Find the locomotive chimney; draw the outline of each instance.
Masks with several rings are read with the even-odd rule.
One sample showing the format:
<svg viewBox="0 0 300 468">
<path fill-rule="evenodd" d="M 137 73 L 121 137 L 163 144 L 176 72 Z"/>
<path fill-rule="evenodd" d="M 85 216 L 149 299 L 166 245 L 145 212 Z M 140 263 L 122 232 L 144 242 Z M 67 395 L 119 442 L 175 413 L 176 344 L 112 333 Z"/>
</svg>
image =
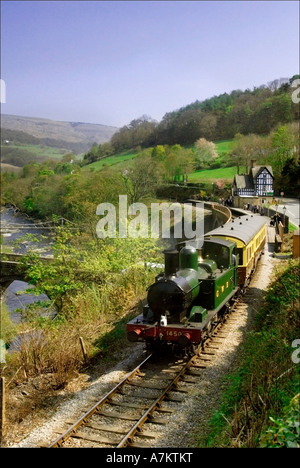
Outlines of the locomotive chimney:
<svg viewBox="0 0 300 468">
<path fill-rule="evenodd" d="M 164 250 L 165 262 L 165 276 L 170 276 L 175 275 L 178 267 L 179 261 L 179 252 L 175 249 L 171 250 Z"/>
</svg>

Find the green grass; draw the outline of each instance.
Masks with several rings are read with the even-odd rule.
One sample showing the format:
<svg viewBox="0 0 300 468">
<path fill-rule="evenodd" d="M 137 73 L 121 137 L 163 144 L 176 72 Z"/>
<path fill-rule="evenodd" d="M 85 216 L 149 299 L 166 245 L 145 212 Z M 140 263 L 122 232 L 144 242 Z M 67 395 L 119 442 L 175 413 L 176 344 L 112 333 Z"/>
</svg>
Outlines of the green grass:
<svg viewBox="0 0 300 468">
<path fill-rule="evenodd" d="M 227 140 L 223 140 L 215 142 L 216 147 L 217 151 L 220 156 L 231 151 L 233 147 L 233 140 L 231 139 Z"/>
<path fill-rule="evenodd" d="M 118 164 L 118 165 L 122 163 L 127 162 L 133 159 L 137 156 L 137 153 L 129 152 L 131 153 L 124 153 L 107 157 L 103 159 L 90 164 L 85 167 L 88 169 L 94 168 L 94 170 L 100 170 L 104 167 L 112 166 Z"/>
<path fill-rule="evenodd" d="M 232 182 L 235 174 L 237 173 L 237 169 L 236 165 L 231 167 L 226 167 L 214 169 L 206 170 L 200 170 L 189 174 L 188 177 L 188 182 L 201 182 L 206 181 L 204 182 L 214 181 L 219 179 L 226 180 L 229 182 Z"/>
</svg>

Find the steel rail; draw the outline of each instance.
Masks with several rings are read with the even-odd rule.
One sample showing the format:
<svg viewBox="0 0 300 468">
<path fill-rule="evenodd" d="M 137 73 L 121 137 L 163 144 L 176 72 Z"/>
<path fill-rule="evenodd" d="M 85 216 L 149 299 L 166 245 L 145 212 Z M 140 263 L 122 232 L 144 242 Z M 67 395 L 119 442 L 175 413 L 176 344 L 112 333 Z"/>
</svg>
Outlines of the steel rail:
<svg viewBox="0 0 300 468">
<path fill-rule="evenodd" d="M 91 408 L 80 418 L 52 443 L 48 448 L 55 448 L 60 447 L 68 438 L 72 436 L 80 426 L 84 425 L 90 417 L 100 409 L 105 403 L 109 401 L 110 397 L 117 393 L 130 379 L 132 377 L 152 358 L 153 354 L 150 354 L 132 371 L 119 383 L 108 393 Z"/>
<path fill-rule="evenodd" d="M 122 438 L 115 448 L 123 448 L 131 445 L 133 436 L 139 436 L 139 432 L 142 433 L 141 428 L 147 422 L 151 422 L 152 414 L 155 410 L 159 411 L 160 406 L 163 400 L 167 398 L 170 391 L 177 391 L 176 386 L 190 367 L 194 365 L 194 361 L 196 361 L 202 353 L 201 350 L 202 346 L 200 345 L 193 356 L 181 365 L 181 367 L 175 376 L 164 389 L 162 389 L 161 393 L 144 413 Z M 129 383 L 131 378 L 138 373 L 141 368 L 153 357 L 154 353 L 151 354 L 145 359 L 118 384 L 107 394 L 90 409 L 51 444 L 48 448 L 54 448 L 61 447 L 64 442 L 70 437 L 75 436 L 77 429 L 81 426 L 85 425 L 94 413 L 97 413 L 100 408 L 106 403 L 110 404 L 110 398 L 120 390 L 125 385 Z M 213 327 L 215 332 L 221 324 L 220 322 L 216 327 Z M 210 338 L 209 341 L 214 339 Z"/>
<path fill-rule="evenodd" d="M 195 363 L 200 356 L 201 360 L 203 345 L 205 350 L 205 348 L 215 341 L 215 336 L 212 335 L 200 345 L 194 355 L 190 357 L 187 361 L 182 363 L 181 367 L 175 376 L 161 392 L 161 393 L 139 419 L 134 424 L 129 430 L 115 446 L 117 448 L 122 448 L 134 446 L 132 439 L 136 436 L 142 435 L 142 426 L 147 422 L 151 423 L 154 411 L 159 411 L 161 403 L 164 399 L 168 398 L 168 394 L 172 391 L 181 391 L 176 388 L 178 383 L 189 369 L 189 368 L 194 366 L 201 368 L 206 367 Z M 54 448 L 61 447 L 65 441 L 72 436 L 76 437 L 76 433 L 79 427 L 85 425 L 94 413 L 97 413 L 105 403 L 110 404 L 110 398 L 120 390 L 125 385 L 129 383 L 131 378 L 138 373 L 141 368 L 153 357 L 154 353 L 146 358 L 118 384 L 107 394 L 90 409 L 66 431 L 57 438 L 48 448 Z M 211 331 L 215 334 L 223 323 L 219 322 Z M 236 308 L 236 304 L 234 304 L 232 312 Z"/>
<path fill-rule="evenodd" d="M 163 390 L 161 394 L 149 408 L 145 412 L 141 417 L 136 423 L 123 438 L 117 446 L 116 448 L 122 448 L 126 446 L 131 443 L 131 439 L 133 438 L 135 434 L 141 430 L 141 426 L 146 423 L 149 418 L 151 423 L 151 417 L 153 412 L 158 409 L 161 403 L 168 395 L 168 394 L 172 389 L 178 382 L 192 364 L 197 357 L 198 356 L 194 354 L 188 362 L 184 364 L 180 370 L 169 385 Z"/>
</svg>

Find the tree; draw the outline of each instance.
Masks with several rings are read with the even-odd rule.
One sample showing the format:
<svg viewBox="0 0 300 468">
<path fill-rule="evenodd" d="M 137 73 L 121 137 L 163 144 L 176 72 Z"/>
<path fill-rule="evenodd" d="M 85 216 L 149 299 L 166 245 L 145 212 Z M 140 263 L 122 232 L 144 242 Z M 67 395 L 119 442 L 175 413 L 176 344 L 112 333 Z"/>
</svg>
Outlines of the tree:
<svg viewBox="0 0 300 468">
<path fill-rule="evenodd" d="M 167 149 L 167 152 L 165 162 L 165 167 L 168 171 L 169 176 L 169 180 L 176 181 L 182 180 L 186 181 L 189 173 L 193 171 L 194 167 L 193 154 L 191 149 L 186 149 L 177 144 Z"/>
<path fill-rule="evenodd" d="M 276 91 L 284 84 L 289 82 L 289 78 L 279 78 L 281 79 L 276 79 L 270 82 L 268 82 L 268 86 L 271 91 Z"/>
<path fill-rule="evenodd" d="M 274 150 L 272 157 L 272 164 L 278 176 L 282 173 L 283 169 L 286 164 L 288 160 L 293 160 L 296 164 L 298 159 L 299 149 L 299 127 L 296 123 L 296 125 L 284 125 L 278 128 L 278 130 L 272 133 L 271 136 L 272 147 Z M 291 165 L 291 161 L 290 161 L 289 165 Z"/>
<path fill-rule="evenodd" d="M 178 144 L 172 146 L 164 145 L 166 146 L 158 145 L 153 148 L 151 155 L 156 164 L 161 177 L 163 179 L 166 181 L 171 181 L 186 180 L 189 173 L 193 171 L 194 167 L 194 158 L 193 153 L 191 149 L 186 149 L 182 147 Z"/>
<path fill-rule="evenodd" d="M 204 165 L 209 165 L 212 161 L 218 157 L 218 153 L 217 153 L 215 144 L 212 142 L 208 141 L 204 138 L 200 138 L 195 142 L 196 158 L 196 162 L 198 166 L 198 168 L 202 167 Z"/>
<path fill-rule="evenodd" d="M 245 166 L 245 171 L 247 174 L 250 166 L 251 160 L 262 161 L 267 158 L 270 152 L 268 139 L 254 134 L 245 135 L 237 134 L 234 138 L 234 145 L 232 153 L 232 159 L 238 167 L 238 174 L 240 166 Z"/>
<path fill-rule="evenodd" d="M 204 114 L 204 115 L 201 119 L 199 126 L 199 135 L 200 135 L 207 139 L 211 140 L 216 138 L 217 136 L 217 123 L 218 119 L 216 114 L 212 113 L 207 113 L 209 114 Z"/>
<path fill-rule="evenodd" d="M 117 151 L 125 149 L 131 149 L 140 146 L 144 147 L 148 144 L 155 129 L 157 124 L 150 116 L 144 115 L 139 118 L 132 120 L 127 126 L 123 126 L 120 130 L 113 135 L 111 139 L 111 143 Z"/>
<path fill-rule="evenodd" d="M 252 119 L 251 126 L 252 130 L 256 133 L 263 134 L 267 134 L 273 129 L 275 125 L 291 122 L 292 118 L 292 101 L 289 95 L 285 93 L 285 94 L 274 95 L 268 98 L 261 103 L 257 111 L 252 114 Z"/>
<path fill-rule="evenodd" d="M 85 164 L 89 164 L 93 162 L 97 161 L 113 154 L 115 150 L 114 146 L 110 143 L 109 142 L 105 142 L 102 144 L 96 145 L 98 144 L 94 143 L 91 149 L 85 154 L 83 159 Z"/>
<path fill-rule="evenodd" d="M 160 175 L 159 167 L 152 158 L 148 151 L 143 151 L 140 155 L 136 157 L 132 168 L 124 170 L 122 175 L 125 182 L 128 194 L 130 198 L 130 202 L 134 203 L 144 198 L 155 194 L 155 190 L 161 178 Z"/>
</svg>

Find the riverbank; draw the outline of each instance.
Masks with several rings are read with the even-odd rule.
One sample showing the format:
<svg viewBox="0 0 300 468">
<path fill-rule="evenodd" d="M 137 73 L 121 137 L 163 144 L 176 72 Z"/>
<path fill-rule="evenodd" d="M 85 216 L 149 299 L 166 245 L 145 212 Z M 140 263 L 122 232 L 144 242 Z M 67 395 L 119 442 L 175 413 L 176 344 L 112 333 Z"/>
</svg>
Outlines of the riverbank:
<svg viewBox="0 0 300 468">
<path fill-rule="evenodd" d="M 40 254 L 47 255 L 52 255 L 53 237 L 46 228 L 36 223 L 37 221 L 27 215 L 12 207 L 1 207 L 1 235 L 2 239 L 1 248 L 1 254 L 11 253 L 26 254 L 30 249 Z M 33 287 L 24 281 L 14 280 L 5 290 L 2 297 L 2 301 L 10 315 L 10 320 L 16 324 L 20 323 L 22 316 L 30 305 L 36 303 L 43 303 L 49 301 L 48 296 L 42 293 L 37 295 L 32 293 L 31 295 L 25 291 Z"/>
<path fill-rule="evenodd" d="M 1 218 L 1 253 L 14 253 L 23 254 L 32 249 L 41 254 L 50 256 L 53 243 L 53 237 L 54 231 L 46 224 L 38 220 L 31 217 L 25 213 L 22 213 L 17 209 L 11 206 L 1 207 L 0 220 Z"/>
<path fill-rule="evenodd" d="M 127 320 L 141 311 L 134 308 L 139 306 L 139 301 L 144 297 L 146 286 L 152 283 L 158 272 L 157 268 L 150 266 L 162 263 L 161 247 L 155 239 L 109 239 L 105 242 L 97 239 L 93 241 L 84 235 L 76 236 L 73 231 L 69 232 L 63 230 L 57 235 L 55 247 L 56 254 L 52 262 L 43 262 L 37 257 L 27 270 L 27 275 L 39 292 L 43 291 L 57 307 L 58 313 L 54 320 L 50 317 L 41 317 L 33 309 L 26 316 L 26 320 L 18 324 L 16 333 L 26 337 L 14 352 L 6 353 L 2 368 L 2 374 L 7 380 L 7 441 L 13 440 L 16 435 L 32 429 L 32 425 L 61 401 L 68 398 L 74 389 L 83 388 L 87 379 L 88 384 L 96 378 L 96 367 L 103 373 L 114 363 L 119 362 L 119 357 L 128 346 L 125 334 Z"/>
</svg>

